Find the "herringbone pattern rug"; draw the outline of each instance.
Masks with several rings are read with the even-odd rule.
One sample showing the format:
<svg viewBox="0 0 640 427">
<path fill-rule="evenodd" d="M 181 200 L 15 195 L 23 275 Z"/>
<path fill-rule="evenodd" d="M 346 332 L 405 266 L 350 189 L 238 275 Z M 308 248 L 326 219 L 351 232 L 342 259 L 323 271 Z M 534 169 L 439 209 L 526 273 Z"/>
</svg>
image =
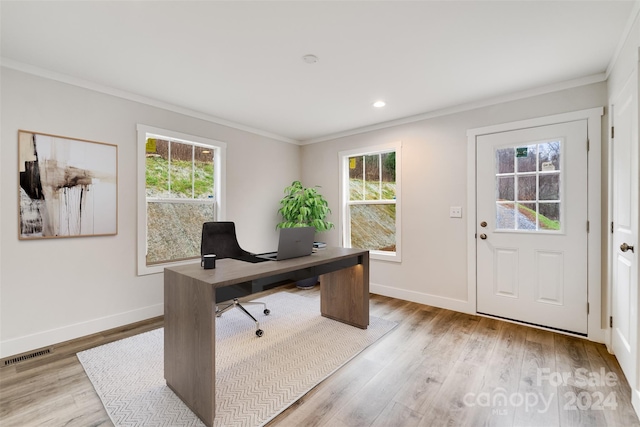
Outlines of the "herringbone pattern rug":
<svg viewBox="0 0 640 427">
<path fill-rule="evenodd" d="M 256 337 L 251 321 L 237 310 L 231 310 L 216 321 L 216 426 L 259 426 L 265 424 L 363 350 L 395 327 L 395 323 L 373 317 L 366 331 L 319 316 L 319 299 L 281 292 L 259 299 L 267 304 L 272 314 L 263 316 L 261 306 L 248 307 L 258 318 L 265 333 L 262 338 Z M 94 386 L 115 426 L 203 426 L 201 422 L 166 385 L 163 374 L 163 328 L 78 353 L 78 357 Z"/>
</svg>

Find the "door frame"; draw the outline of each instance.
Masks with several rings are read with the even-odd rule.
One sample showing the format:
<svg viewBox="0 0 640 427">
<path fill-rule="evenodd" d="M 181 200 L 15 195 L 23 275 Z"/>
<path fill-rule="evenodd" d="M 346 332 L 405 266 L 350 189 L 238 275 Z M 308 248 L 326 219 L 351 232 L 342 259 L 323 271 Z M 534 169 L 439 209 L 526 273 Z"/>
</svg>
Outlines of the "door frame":
<svg viewBox="0 0 640 427">
<path fill-rule="evenodd" d="M 467 233 L 468 308 L 470 313 L 477 313 L 477 259 L 476 242 L 477 226 L 476 163 L 477 137 L 484 135 L 587 119 L 587 135 L 589 143 L 588 168 L 588 218 L 589 224 L 588 243 L 588 301 L 589 305 L 587 338 L 592 341 L 605 343 L 605 322 L 602 309 L 603 291 L 601 274 L 602 270 L 602 247 L 601 162 L 602 117 L 604 113 L 604 106 L 589 109 L 477 128 L 467 130 L 467 204 L 468 208 Z M 538 328 L 556 331 L 544 327 Z"/>
</svg>

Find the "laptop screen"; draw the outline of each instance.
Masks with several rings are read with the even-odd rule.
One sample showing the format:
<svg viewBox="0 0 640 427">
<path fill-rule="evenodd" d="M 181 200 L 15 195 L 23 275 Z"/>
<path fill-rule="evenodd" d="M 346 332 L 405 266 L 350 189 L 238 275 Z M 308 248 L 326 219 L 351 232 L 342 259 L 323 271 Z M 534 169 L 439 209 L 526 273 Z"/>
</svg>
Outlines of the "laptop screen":
<svg viewBox="0 0 640 427">
<path fill-rule="evenodd" d="M 310 255 L 312 253 L 315 234 L 315 227 L 298 227 L 296 228 L 284 228 L 280 229 L 280 235 L 279 239 L 277 259 L 280 260 Z"/>
</svg>

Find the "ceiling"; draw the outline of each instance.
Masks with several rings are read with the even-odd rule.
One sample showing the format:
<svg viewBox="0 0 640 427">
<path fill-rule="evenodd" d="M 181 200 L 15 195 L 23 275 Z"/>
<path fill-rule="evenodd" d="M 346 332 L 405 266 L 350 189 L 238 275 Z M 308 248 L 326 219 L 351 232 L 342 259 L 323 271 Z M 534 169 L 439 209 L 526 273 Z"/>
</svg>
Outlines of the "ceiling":
<svg viewBox="0 0 640 427">
<path fill-rule="evenodd" d="M 209 1 L 83 1 L 1 1 L 1 63 L 7 67 L 44 71 L 168 104 L 291 142 L 307 142 L 358 129 L 572 80 L 605 73 L 636 10 L 632 1 L 474 1 L 291 1 L 287 2 Z M 318 63 L 308 64 L 301 58 L 309 53 L 318 56 Z M 373 101 L 386 100 L 386 108 L 372 108 Z"/>
</svg>

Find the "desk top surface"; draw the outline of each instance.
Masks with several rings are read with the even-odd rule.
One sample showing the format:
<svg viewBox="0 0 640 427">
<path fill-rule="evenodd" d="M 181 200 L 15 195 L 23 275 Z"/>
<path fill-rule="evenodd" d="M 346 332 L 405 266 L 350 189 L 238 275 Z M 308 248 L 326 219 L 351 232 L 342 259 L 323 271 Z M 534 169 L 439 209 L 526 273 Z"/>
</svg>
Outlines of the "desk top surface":
<svg viewBox="0 0 640 427">
<path fill-rule="evenodd" d="M 166 267 L 164 271 L 170 271 L 178 273 L 216 287 L 220 287 L 242 282 L 249 281 L 302 269 L 316 266 L 339 260 L 367 254 L 367 250 L 347 248 L 330 247 L 320 250 L 308 256 L 278 261 L 269 261 L 258 263 L 252 263 L 228 258 L 216 260 L 216 269 L 203 269 L 198 262 L 172 267 Z"/>
</svg>

